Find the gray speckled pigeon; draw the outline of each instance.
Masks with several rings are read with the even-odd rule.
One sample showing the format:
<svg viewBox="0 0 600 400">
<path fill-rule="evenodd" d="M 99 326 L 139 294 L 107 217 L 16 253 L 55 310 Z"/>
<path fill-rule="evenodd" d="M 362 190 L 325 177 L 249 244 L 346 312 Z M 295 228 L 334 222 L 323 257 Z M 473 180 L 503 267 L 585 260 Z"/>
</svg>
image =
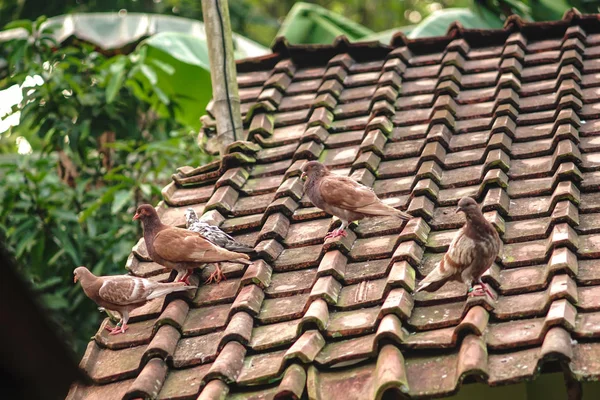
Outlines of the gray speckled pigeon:
<svg viewBox="0 0 600 400">
<path fill-rule="evenodd" d="M 255 250 L 253 248 L 244 244 L 237 242 L 233 237 L 222 231 L 219 227 L 211 225 L 199 219 L 193 208 L 188 208 L 185 213 L 186 223 L 187 229 L 198 233 L 215 244 L 228 250 L 243 253 L 251 253 Z"/>
</svg>

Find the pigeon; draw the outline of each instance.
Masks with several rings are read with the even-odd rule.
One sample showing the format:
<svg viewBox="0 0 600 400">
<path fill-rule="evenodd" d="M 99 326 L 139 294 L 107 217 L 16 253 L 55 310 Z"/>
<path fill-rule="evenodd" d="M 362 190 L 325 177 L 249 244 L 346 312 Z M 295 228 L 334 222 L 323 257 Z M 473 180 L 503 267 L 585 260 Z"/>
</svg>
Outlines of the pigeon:
<svg viewBox="0 0 600 400">
<path fill-rule="evenodd" d="M 316 161 L 310 161 L 303 166 L 301 179 L 305 180 L 305 191 L 313 204 L 317 207 L 339 218 L 342 222 L 340 227 L 326 235 L 325 239 L 348 235 L 345 230 L 350 222 L 373 216 L 393 216 L 405 220 L 412 219 L 411 215 L 383 203 L 377 196 L 372 189 L 359 183 L 352 179 L 334 174 L 324 165 Z"/>
<path fill-rule="evenodd" d="M 456 281 L 465 283 L 469 289 L 469 296 L 479 296 L 488 294 L 492 299 L 496 298 L 486 284 L 482 282 L 481 277 L 491 266 L 499 253 L 502 242 L 494 226 L 485 219 L 476 201 L 470 197 L 463 197 L 458 203 L 457 212 L 461 211 L 465 213 L 466 222 L 456 234 L 443 258 L 436 266 L 420 283 L 415 292 L 423 291 L 432 292 L 440 288 L 448 281 Z M 480 286 L 477 290 L 472 289 L 474 282 Z"/>
<path fill-rule="evenodd" d="M 74 270 L 74 283 L 79 281 L 85 294 L 97 304 L 103 310 L 117 311 L 121 315 L 121 319 L 115 328 L 106 327 L 112 336 L 121 333 L 125 333 L 130 312 L 135 309 L 144 305 L 150 300 L 166 295 L 173 292 L 184 291 L 197 288 L 193 286 L 182 285 L 181 283 L 161 283 L 142 278 L 127 275 L 105 276 L 96 276 L 84 266 L 80 266 Z"/>
<path fill-rule="evenodd" d="M 250 253 L 255 252 L 253 248 L 238 242 L 234 238 L 222 231 L 219 227 L 211 225 L 199 219 L 194 209 L 190 207 L 185 211 L 186 225 L 187 229 L 198 233 L 216 245 L 231 251 L 245 253 Z"/>
<path fill-rule="evenodd" d="M 224 277 L 219 265 L 222 261 L 231 261 L 249 265 L 249 255 L 231 251 L 214 244 L 198 233 L 185 229 L 165 225 L 161 222 L 155 209 L 150 204 L 143 204 L 138 207 L 132 220 L 141 220 L 143 228 L 145 242 L 150 258 L 155 262 L 168 268 L 177 270 L 176 281 L 189 284 L 189 278 L 195 269 L 207 263 L 215 263 L 216 269 L 206 282 L 220 282 Z"/>
</svg>

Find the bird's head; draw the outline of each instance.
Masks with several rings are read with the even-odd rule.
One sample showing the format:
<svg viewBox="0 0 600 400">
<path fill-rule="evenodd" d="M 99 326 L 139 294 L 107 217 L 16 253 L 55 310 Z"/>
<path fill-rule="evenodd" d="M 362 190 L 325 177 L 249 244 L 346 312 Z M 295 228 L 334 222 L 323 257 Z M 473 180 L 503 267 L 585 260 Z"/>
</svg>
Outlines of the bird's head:
<svg viewBox="0 0 600 400">
<path fill-rule="evenodd" d="M 190 207 L 186 209 L 185 213 L 185 217 L 187 221 L 192 221 L 197 220 L 197 215 L 194 209 Z"/>
<path fill-rule="evenodd" d="M 302 171 L 301 180 L 311 179 L 323 176 L 327 174 L 328 170 L 326 166 L 321 163 L 317 161 L 310 161 L 303 165 Z"/>
<path fill-rule="evenodd" d="M 74 283 L 76 283 L 84 277 L 92 273 L 84 266 L 79 266 L 73 271 L 74 277 Z"/>
<path fill-rule="evenodd" d="M 467 216 L 469 216 L 480 211 L 479 207 L 477 203 L 473 198 L 469 197 L 464 197 L 458 202 L 458 206 L 456 210 L 457 214 L 460 211 L 464 212 Z"/>
<path fill-rule="evenodd" d="M 133 215 L 133 220 L 138 220 L 139 218 L 143 222 L 154 216 L 157 216 L 156 211 L 151 205 L 147 204 L 143 204 L 139 206 L 138 207 L 134 216 Z"/>
</svg>

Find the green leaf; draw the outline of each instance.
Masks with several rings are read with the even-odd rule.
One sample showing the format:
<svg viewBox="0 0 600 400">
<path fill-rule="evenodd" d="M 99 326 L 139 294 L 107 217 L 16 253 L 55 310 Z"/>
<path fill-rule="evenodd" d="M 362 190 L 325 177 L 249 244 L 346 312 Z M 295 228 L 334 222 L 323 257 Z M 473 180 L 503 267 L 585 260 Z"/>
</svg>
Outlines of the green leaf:
<svg viewBox="0 0 600 400">
<path fill-rule="evenodd" d="M 78 219 L 77 214 L 70 210 L 59 209 L 58 208 L 54 209 L 51 209 L 49 214 L 57 220 L 67 221 L 74 222 L 78 222 Z"/>
<path fill-rule="evenodd" d="M 35 241 L 35 238 L 38 233 L 38 231 L 34 229 L 29 229 L 19 238 L 15 250 L 15 256 L 17 259 L 21 257 L 25 251 L 33 245 Z"/>
<path fill-rule="evenodd" d="M 4 30 L 14 29 L 19 28 L 21 28 L 25 29 L 30 35 L 33 31 L 33 22 L 29 20 L 16 20 L 10 22 L 4 26 Z"/>
<path fill-rule="evenodd" d="M 47 293 L 42 296 L 43 301 L 45 305 L 49 308 L 53 310 L 58 310 L 66 308 L 70 305 L 65 298 L 61 294 L 57 293 Z"/>
<path fill-rule="evenodd" d="M 188 65 L 193 65 L 202 68 L 206 70 L 210 70 L 210 65 L 208 55 L 208 50 L 207 43 L 193 36 L 181 33 L 171 32 L 164 32 L 152 36 L 141 43 L 140 48 L 148 45 L 148 56 L 151 63 L 153 58 L 150 53 L 152 49 L 160 50 L 175 59 Z"/>
<path fill-rule="evenodd" d="M 152 193 L 152 186 L 149 184 L 145 183 L 140 185 L 140 188 L 143 194 L 147 197 L 151 197 Z"/>
<path fill-rule="evenodd" d="M 149 81 L 151 85 L 156 85 L 157 81 L 157 77 L 156 73 L 152 68 L 145 64 L 140 65 L 141 71 L 144 75 Z"/>
<path fill-rule="evenodd" d="M 491 28 L 501 28 L 503 24 L 499 17 L 489 12 L 476 13 L 468 9 L 451 8 L 436 11 L 428 16 L 408 34 L 408 38 L 416 38 L 437 36 L 441 36 L 445 35 L 450 25 L 454 22 L 458 21 L 466 28 L 490 29 Z"/>
<path fill-rule="evenodd" d="M 79 214 L 79 222 L 82 223 L 93 214 L 104 204 L 111 202 L 114 196 L 114 193 L 121 189 L 122 189 L 122 185 L 118 185 L 120 186 L 112 187 L 105 191 L 103 195 L 92 203 L 84 210 Z"/>
<path fill-rule="evenodd" d="M 133 192 L 129 190 L 120 190 L 114 194 L 114 198 L 111 209 L 111 214 L 117 214 L 127 203 L 127 202 L 131 200 L 133 196 Z"/>
<path fill-rule="evenodd" d="M 158 97 L 161 102 L 162 103 L 166 105 L 170 104 L 170 101 L 168 97 L 159 87 L 155 87 L 154 90 Z"/>
<path fill-rule="evenodd" d="M 55 237 L 56 241 L 58 245 L 63 247 L 65 252 L 69 255 L 74 265 L 81 265 L 81 260 L 79 254 L 74 245 L 70 237 L 63 231 L 59 228 L 55 228 L 51 230 Z"/>
<path fill-rule="evenodd" d="M 365 36 L 374 33 L 371 30 L 339 14 L 333 12 L 318 5 L 301 2 L 297 2 L 290 10 L 275 37 L 284 36 L 293 44 L 308 43 L 332 43 L 335 38 L 341 35 L 347 36 L 350 40 L 357 40 Z"/>
<path fill-rule="evenodd" d="M 156 59 L 151 59 L 151 63 L 155 65 L 167 74 L 169 75 L 173 75 L 175 73 L 175 69 L 170 65 L 160 60 Z"/>
<path fill-rule="evenodd" d="M 93 106 L 100 105 L 100 101 L 99 101 L 98 97 L 93 94 L 89 93 L 84 93 L 82 94 L 77 96 L 78 101 L 84 106 Z"/>
<path fill-rule="evenodd" d="M 61 277 L 55 276 L 56 277 L 51 277 L 46 280 L 35 285 L 35 289 L 42 291 L 52 287 L 58 285 L 64 281 Z"/>
<path fill-rule="evenodd" d="M 125 78 L 126 73 L 124 59 L 122 59 L 115 63 L 110 66 L 110 70 L 112 74 L 109 79 L 106 89 L 106 102 L 109 104 L 113 102 L 123 85 Z"/>
<path fill-rule="evenodd" d="M 47 265 L 50 266 L 55 265 L 60 257 L 65 254 L 65 250 L 64 249 L 60 249 L 47 261 Z"/>
<path fill-rule="evenodd" d="M 199 39 L 188 35 L 175 33 L 161 33 L 151 37 L 140 44 L 137 49 L 147 48 L 147 56 L 146 63 L 150 65 L 169 65 L 171 68 L 156 68 L 157 84 L 149 90 L 142 85 L 141 89 L 133 87 L 136 93 L 145 92 L 153 92 L 155 97 L 160 103 L 157 107 L 160 116 L 167 118 L 171 116 L 169 108 L 176 98 L 179 109 L 174 114 L 174 120 L 198 130 L 200 126 L 199 118 L 204 114 L 205 108 L 212 96 L 211 91 L 206 89 L 211 87 L 210 70 L 206 43 Z"/>
<path fill-rule="evenodd" d="M 124 241 L 118 241 L 115 246 L 111 249 L 112 259 L 113 263 L 120 263 L 126 259 L 130 253 L 132 248 L 131 244 Z"/>
<path fill-rule="evenodd" d="M 38 17 L 35 22 L 35 29 L 36 31 L 39 30 L 43 23 L 47 21 L 48 19 L 45 15 L 41 15 L 43 16 Z"/>
</svg>

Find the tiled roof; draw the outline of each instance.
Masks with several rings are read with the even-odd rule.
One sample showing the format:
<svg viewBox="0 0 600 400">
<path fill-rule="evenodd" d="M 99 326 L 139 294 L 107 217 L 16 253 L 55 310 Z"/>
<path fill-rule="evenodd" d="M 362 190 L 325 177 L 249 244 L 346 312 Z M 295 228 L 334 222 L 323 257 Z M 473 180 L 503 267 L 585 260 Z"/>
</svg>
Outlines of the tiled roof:
<svg viewBox="0 0 600 400">
<path fill-rule="evenodd" d="M 578 382 L 600 379 L 600 22 L 597 15 L 584 16 L 570 10 L 560 22 L 527 24 L 510 17 L 502 31 L 466 30 L 455 24 L 445 37 L 410 41 L 398 35 L 389 47 L 375 43 L 350 44 L 342 38 L 330 46 L 289 46 L 279 40 L 272 55 L 238 64 L 240 93 L 249 142 L 236 142 L 222 162 L 196 168 L 182 167 L 165 190 L 159 213 L 166 223 L 183 226 L 185 208 L 191 206 L 243 242 L 254 246 L 259 256 L 252 266 L 225 265 L 226 280 L 219 284 L 201 285 L 193 298 L 160 299 L 135 312 L 126 335 L 108 336 L 101 326 L 81 362 L 94 384 L 74 386 L 69 398 L 146 397 L 164 399 L 265 398 L 366 399 L 382 396 L 386 390 L 417 396 L 442 396 L 458 391 L 464 378 L 475 379 L 494 386 L 535 378 L 542 368 L 560 361 Z M 485 215 L 500 231 L 504 244 L 498 260 L 483 278 L 499 296 L 496 302 L 484 297 L 467 299 L 465 286 L 454 282 L 433 293 L 412 294 L 416 281 L 422 279 L 442 256 L 465 217 L 453 212 L 458 199 L 473 195 L 482 205 Z M 302 163 L 317 158 L 341 174 L 348 174 L 367 185 L 388 202 L 417 216 L 407 223 L 384 217 L 365 219 L 345 237 L 326 242 L 322 239 L 335 221 L 309 203 L 299 176 Z M 169 278 L 162 267 L 150 261 L 142 240 L 134 249 L 126 267 L 135 275 L 161 280 Z M 205 134 L 214 131 L 215 121 L 210 114 L 203 119 Z"/>
</svg>

